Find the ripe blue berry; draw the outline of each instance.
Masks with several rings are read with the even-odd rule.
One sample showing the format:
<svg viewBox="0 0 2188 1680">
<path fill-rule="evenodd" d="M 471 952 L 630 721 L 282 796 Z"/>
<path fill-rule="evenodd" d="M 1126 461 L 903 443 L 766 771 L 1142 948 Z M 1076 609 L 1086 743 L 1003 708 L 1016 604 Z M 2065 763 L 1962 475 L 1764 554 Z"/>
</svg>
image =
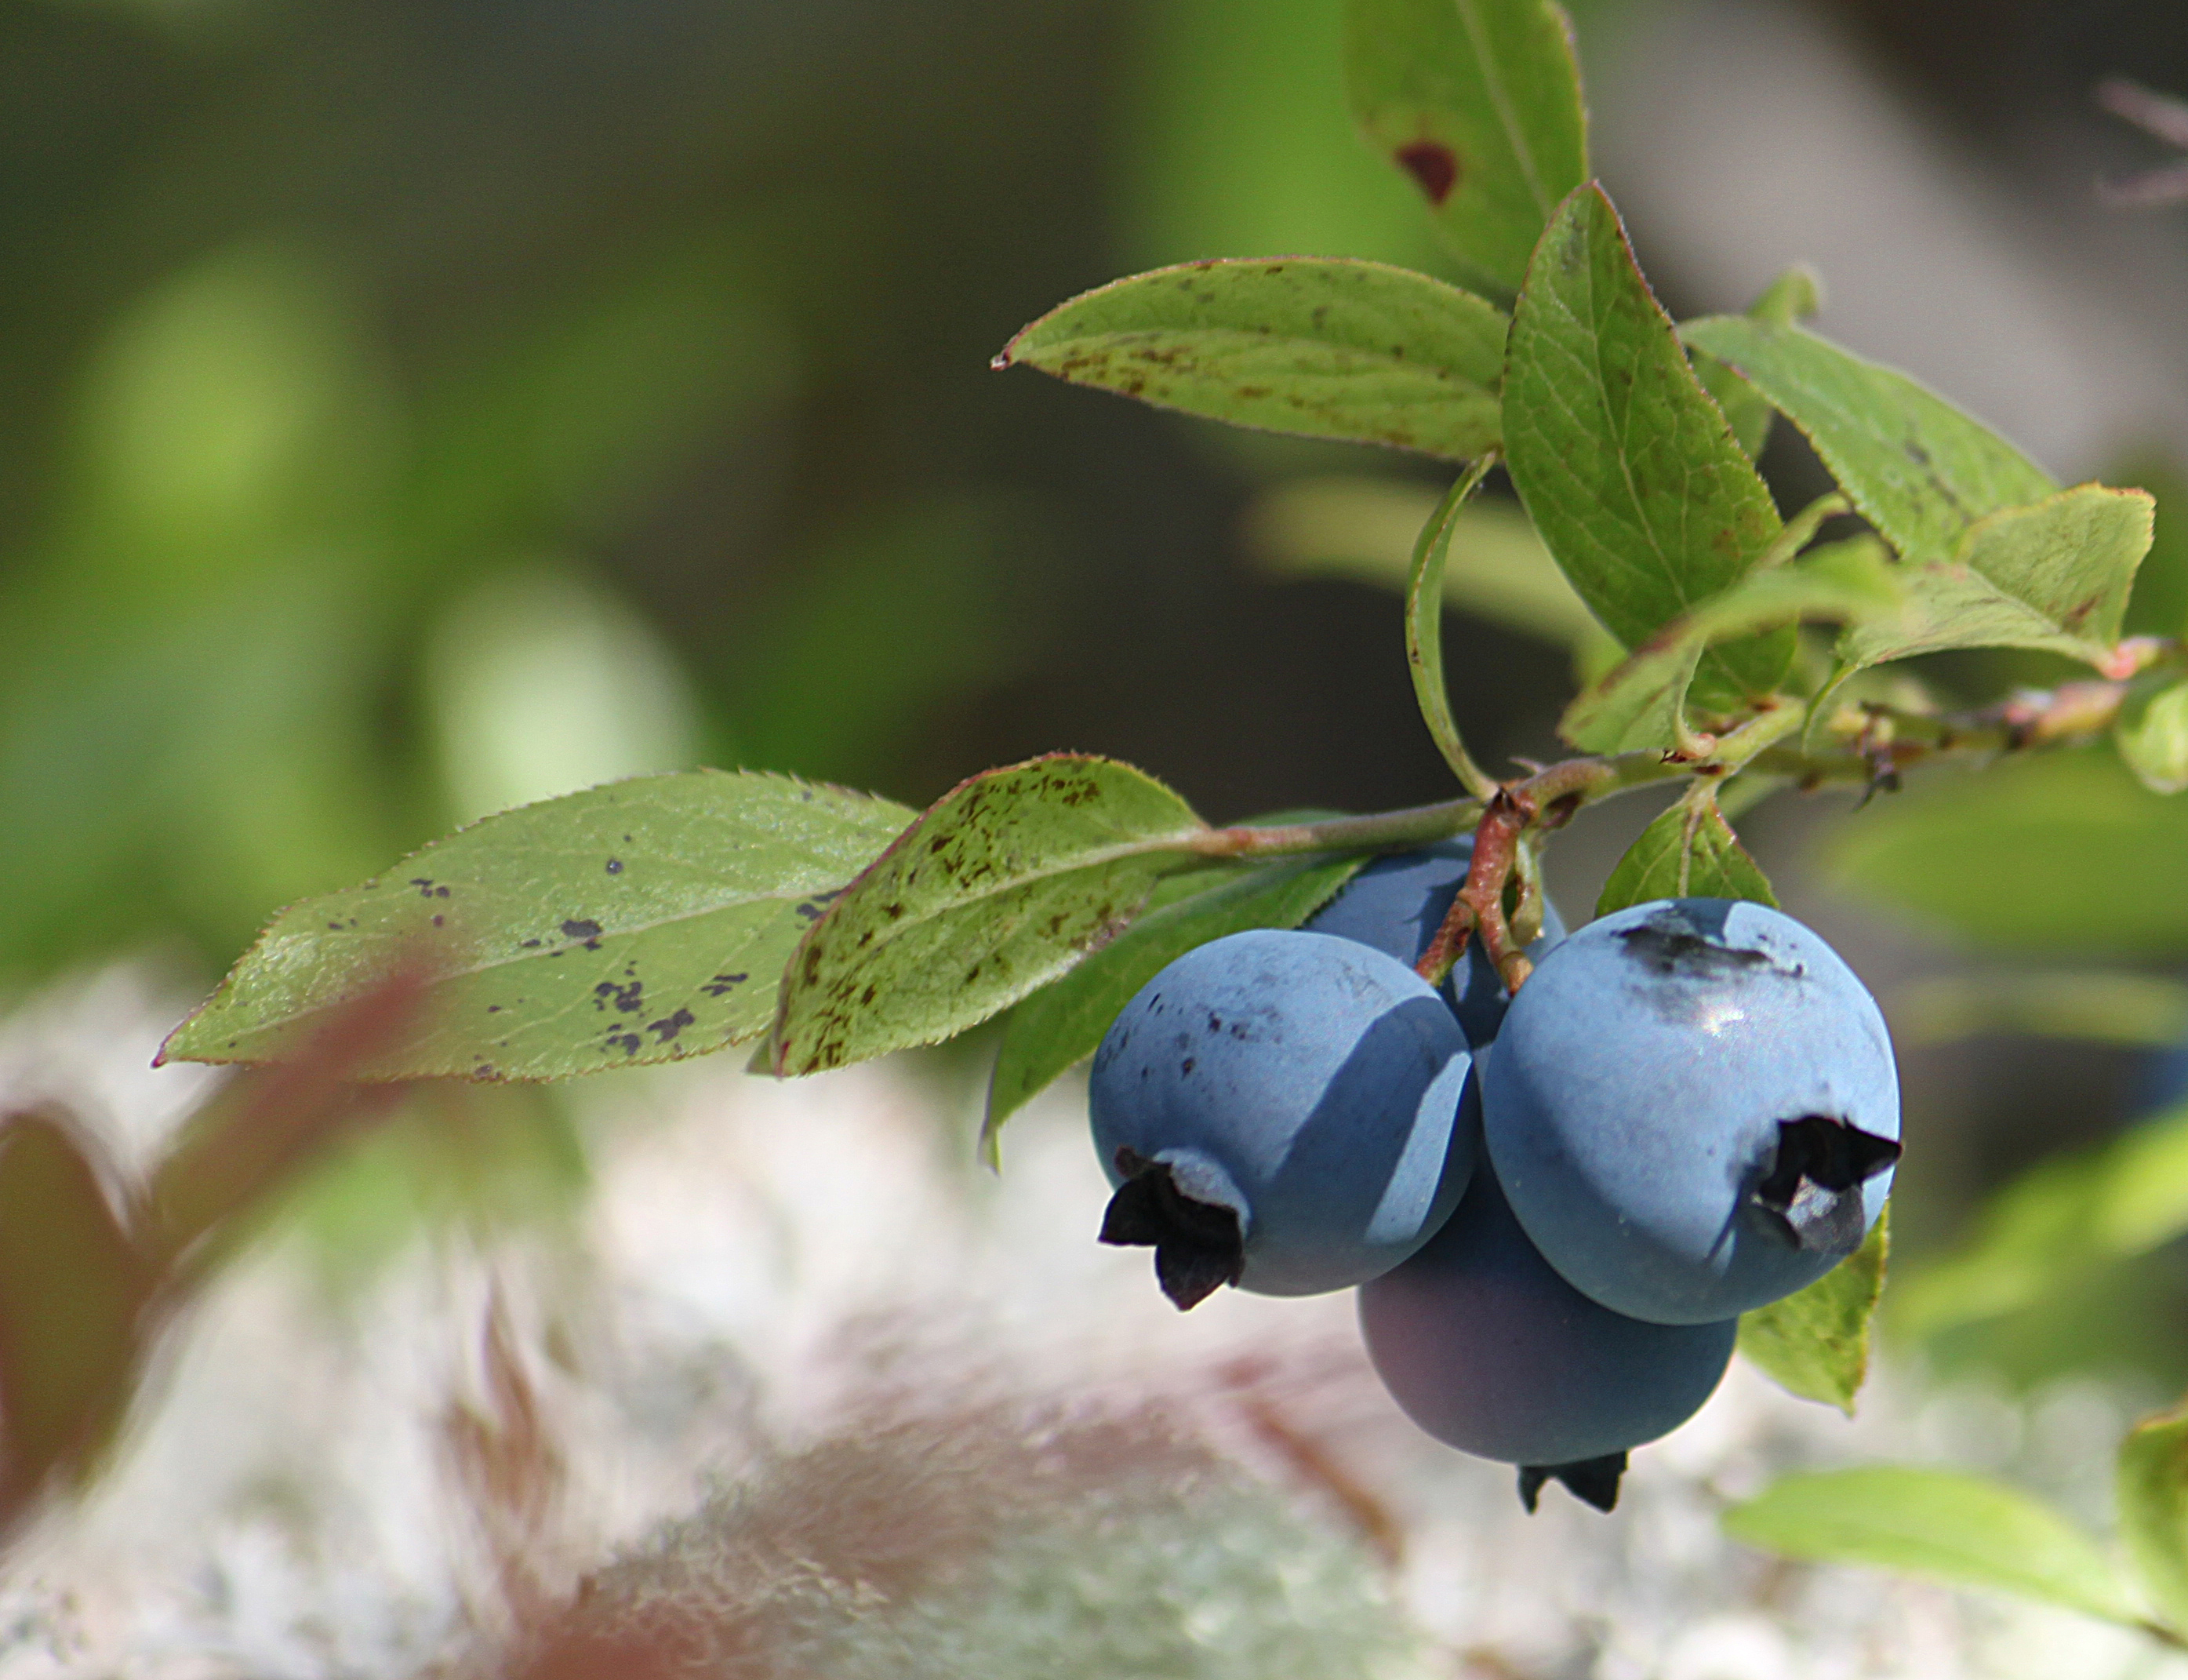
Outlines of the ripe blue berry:
<svg viewBox="0 0 2188 1680">
<path fill-rule="evenodd" d="M 1469 834 L 1413 851 L 1379 858 L 1362 870 L 1305 925 L 1305 930 L 1353 939 L 1412 967 L 1424 955 L 1464 882 L 1473 854 L 1474 837 Z M 1466 955 L 1444 984 L 1444 990 L 1472 1046 L 1480 1050 L 1495 1038 L 1510 999 L 1480 940 L 1470 940 Z M 1527 950 L 1537 963 L 1566 935 L 1563 922 L 1546 897 L 1541 936 Z"/>
<path fill-rule="evenodd" d="M 1574 1289 L 1540 1256 L 1513 1215 L 1490 1167 L 1482 1166 L 1449 1222 L 1412 1259 L 1358 1290 L 1360 1319 L 1370 1360 L 1398 1406 L 1428 1434 L 1466 1452 L 1521 1466 L 1520 1494 L 1531 1511 L 1542 1481 L 1553 1475 L 1601 1510 L 1612 1508 L 1627 1450 L 1665 1435 L 1690 1417 L 1714 1391 L 1733 1352 L 1737 1321 L 1683 1326 L 1646 1323 L 1609 1311 Z"/>
<path fill-rule="evenodd" d="M 1900 1111 L 1893 1055 L 1881 1012 L 1862 983 L 1818 935 L 1780 912 L 1754 903 L 1694 898 L 1634 905 L 1584 927 L 1549 955 L 1515 998 L 1483 1078 L 1486 1138 L 1512 1210 L 1545 1258 L 1580 1291 L 1617 1312 L 1669 1325 L 1724 1320 L 1804 1288 L 1856 1249 L 1882 1209 L 1899 1152 Z"/>
<path fill-rule="evenodd" d="M 1477 1115 L 1460 1104 L 1473 1065 L 1465 1037 L 1441 996 L 1403 963 L 1350 940 L 1303 932 L 1252 931 L 1215 940 L 1176 958 L 1136 995 L 1114 1020 L 1093 1059 L 1089 1102 L 1096 1150 L 1116 1190 L 1105 1215 L 1102 1241 L 1155 1247 L 1159 1283 L 1180 1308 L 1191 1307 L 1224 1282 L 1261 1294 L 1292 1296 L 1350 1287 L 1396 1266 L 1435 1232 L 1463 1193 L 1479 1153 Z"/>
</svg>

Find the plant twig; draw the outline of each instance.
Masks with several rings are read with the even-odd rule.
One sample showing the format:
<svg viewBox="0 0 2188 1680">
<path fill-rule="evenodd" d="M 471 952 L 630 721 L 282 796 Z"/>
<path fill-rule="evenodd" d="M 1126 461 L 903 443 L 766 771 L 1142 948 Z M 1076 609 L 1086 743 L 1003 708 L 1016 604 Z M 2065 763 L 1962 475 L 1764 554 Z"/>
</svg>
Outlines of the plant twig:
<svg viewBox="0 0 2188 1680">
<path fill-rule="evenodd" d="M 1962 713 L 1930 714 L 1872 704 L 1843 707 L 1828 721 L 1827 732 L 1843 744 L 1813 752 L 1785 742 L 1802 723 L 1802 705 L 1786 696 L 1764 702 L 1751 719 L 1713 741 L 1706 756 L 1692 761 L 1655 750 L 1565 759 L 1493 788 L 1489 802 L 1464 798 L 1368 815 L 1287 825 L 1211 828 L 1195 835 L 1183 848 L 1199 855 L 1221 858 L 1275 856 L 1322 851 L 1394 851 L 1431 843 L 1487 824 L 1500 799 L 1507 800 L 1500 824 L 1522 809 L 1528 815 L 1514 834 L 1560 828 L 1581 807 L 1636 789 L 1693 776 L 1719 784 L 1740 770 L 1813 789 L 1833 784 L 1874 784 L 1916 764 L 1950 758 L 1984 758 L 2087 741 L 2110 729 L 2129 687 L 2124 680 L 2090 680 L 2018 694 L 1993 707 Z M 1467 892 L 1479 898 L 1471 874 Z M 1483 868 L 1478 839 L 1475 868 Z"/>
</svg>

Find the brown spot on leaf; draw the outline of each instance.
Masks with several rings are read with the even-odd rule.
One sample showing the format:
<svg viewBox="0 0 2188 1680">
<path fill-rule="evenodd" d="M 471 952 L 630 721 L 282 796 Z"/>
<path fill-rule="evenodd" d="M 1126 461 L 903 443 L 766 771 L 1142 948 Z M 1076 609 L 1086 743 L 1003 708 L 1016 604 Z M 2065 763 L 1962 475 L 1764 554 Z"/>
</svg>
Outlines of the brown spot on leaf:
<svg viewBox="0 0 2188 1680">
<path fill-rule="evenodd" d="M 1441 142 L 1423 138 L 1400 147 L 1394 155 L 1398 165 L 1412 175 L 1432 206 L 1441 206 L 1456 189 L 1461 176 L 1460 161 L 1455 150 Z"/>
<path fill-rule="evenodd" d="M 646 1023 L 646 1030 L 656 1034 L 660 1043 L 665 1044 L 675 1039 L 684 1028 L 694 1024 L 696 1018 L 688 1009 L 679 1008 L 672 1016 Z"/>
</svg>

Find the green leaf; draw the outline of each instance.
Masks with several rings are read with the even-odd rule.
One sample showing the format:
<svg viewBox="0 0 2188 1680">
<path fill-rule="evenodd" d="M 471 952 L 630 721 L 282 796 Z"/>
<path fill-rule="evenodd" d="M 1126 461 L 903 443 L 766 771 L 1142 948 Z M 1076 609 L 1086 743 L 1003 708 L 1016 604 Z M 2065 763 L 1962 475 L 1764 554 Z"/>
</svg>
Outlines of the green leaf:
<svg viewBox="0 0 2188 1680">
<path fill-rule="evenodd" d="M 493 816 L 421 849 L 378 881 L 295 905 L 275 921 L 213 995 L 168 1040 L 164 1057 L 260 1063 L 291 1057 L 328 1014 L 422 952 L 432 974 L 418 1019 L 394 1049 L 368 1062 L 361 1076 L 548 1079 L 711 1051 L 762 1034 L 772 1018 L 778 973 L 820 910 L 916 814 L 886 800 L 773 775 L 701 771 L 631 779 Z"/>
<path fill-rule="evenodd" d="M 1190 855 L 1206 827 L 1174 792 L 1134 768 L 1104 758 L 1057 754 L 973 776 L 929 808 L 815 923 L 786 969 L 768 1061 L 778 1074 L 803 1074 L 844 1065 L 899 1048 L 939 1041 L 978 1023 L 1059 977 L 1138 916 L 1158 878 Z"/>
<path fill-rule="evenodd" d="M 1635 904 L 1689 896 L 1751 900 L 1775 907 L 1777 903 L 1767 877 L 1739 841 L 1706 788 L 1692 803 L 1683 798 L 1650 823 L 1613 870 L 1600 894 L 1595 912 L 1598 918 Z"/>
<path fill-rule="evenodd" d="M 1295 928 L 1328 901 L 1370 859 L 1361 856 L 1336 860 L 1309 858 L 1262 866 L 1148 913 L 1057 981 L 1025 999 L 1010 1014 L 992 1076 L 982 1138 L 982 1150 L 992 1162 L 1001 1128 L 1010 1115 L 1075 1063 L 1092 1053 L 1119 1011 L 1161 968 L 1187 951 L 1219 938 L 1254 928 Z"/>
<path fill-rule="evenodd" d="M 1741 1315 L 1738 1333 L 1739 1352 L 1796 1395 L 1836 1406 L 1850 1416 L 1869 1367 L 1872 1317 L 1884 1286 L 1889 1254 L 1889 1206 L 1858 1249 L 1814 1283 L 1774 1304 Z"/>
<path fill-rule="evenodd" d="M 1646 286 L 1610 200 L 1592 183 L 1565 202 L 1542 240 L 1515 312 L 1508 351 L 1505 389 L 1506 448 L 1510 475 L 1546 544 L 1576 589 L 1610 632 L 1629 648 L 1647 641 L 1665 623 L 1739 583 L 1778 538 L 1782 526 L 1767 489 L 1690 367 L 1669 319 Z M 1772 691 L 1785 674 L 1793 651 L 1791 630 L 1713 651 L 1701 666 L 1701 687 L 1712 705 Z"/>
<path fill-rule="evenodd" d="M 1074 383 L 1098 386 L 1164 408 L 1259 429 L 1407 448 L 1451 459 L 1470 459 L 1495 445 L 1500 434 L 1498 384 L 1508 319 L 1498 308 L 1471 293 L 1401 268 L 1352 259 L 1291 257 L 1193 262 L 1119 280 L 1068 302 L 1023 330 L 995 360 L 997 368 L 1024 364 Z"/>
<path fill-rule="evenodd" d="M 1938 765 L 1890 800 L 1875 803 L 1833 832 L 1824 860 L 1836 886 L 1919 915 L 1982 944 L 2040 950 L 2054 961 L 2069 953 L 2175 956 L 2188 950 L 2188 803 L 2160 798 L 2140 786 L 2109 748 L 2035 753 L 1965 771 Z"/>
<path fill-rule="evenodd" d="M 2188 1402 L 2143 1420 L 2124 1439 L 2117 1460 L 2116 1490 L 2122 1536 L 2141 1584 L 2166 1622 L 2176 1629 L 2188 1629 Z"/>
<path fill-rule="evenodd" d="M 1723 363 L 1703 352 L 1695 358 L 1697 375 L 1723 412 L 1736 437 L 1751 459 L 1760 459 L 1776 411 L 1768 398 Z M 1796 265 L 1780 273 L 1749 307 L 1746 318 L 1768 324 L 1790 325 L 1813 315 L 1820 307 L 1820 286 L 1814 273 L 1804 266 Z"/>
<path fill-rule="evenodd" d="M 2064 1606 L 2103 1619 L 2135 1625 L 2140 1615 L 2129 1592 L 2095 1542 L 2050 1507 L 2006 1485 L 1958 1472 L 1906 1466 L 1878 1465 L 1784 1478 L 1759 1497 L 1726 1513 L 1723 1525 L 1735 1540 L 1784 1555 L 1809 1561 L 1864 1565 L 1913 1574 Z"/>
<path fill-rule="evenodd" d="M 1587 125 L 1570 25 L 1558 8 L 1542 0 L 1347 0 L 1345 47 L 1347 92 L 1355 117 L 1370 144 L 1393 160 L 1418 186 L 1460 262 L 1490 288 L 1508 295 L 1519 287 L 1535 241 L 1559 203 L 1588 176 Z"/>
<path fill-rule="evenodd" d="M 2136 682 L 2115 721 L 2114 736 L 2120 756 L 2146 788 L 2167 796 L 2188 791 L 2188 679 L 2159 677 L 2155 680 Z"/>
<path fill-rule="evenodd" d="M 1486 456 L 1457 480 L 1419 533 L 1410 566 L 1407 588 L 1405 648 L 1417 703 L 1429 733 L 1458 781 L 1470 795 L 1486 801 L 1496 792 L 1496 783 L 1471 759 L 1452 713 L 1442 657 L 1443 577 L 1458 515 L 1480 486 L 1496 458 Z"/>
<path fill-rule="evenodd" d="M 2115 645 L 2136 569 L 2151 539 L 2152 503 L 2146 493 L 2091 484 L 1986 516 L 1969 527 L 1951 563 L 1934 562 L 1902 569 L 1909 593 L 1908 612 L 1896 618 L 1851 627 L 1836 651 L 1842 671 L 1947 648 L 2007 646 L 2050 651 L 2103 666 Z"/>
<path fill-rule="evenodd" d="M 1586 752 L 1611 753 L 1672 745 L 1685 737 L 1684 702 L 1706 648 L 1730 640 L 1801 621 L 1825 619 L 1860 623 L 1897 616 L 1905 598 L 1875 539 L 1858 538 L 1819 548 L 1799 565 L 1759 571 L 1663 627 L 1604 679 L 1571 703 L 1559 724 L 1561 736 Z"/>
<path fill-rule="evenodd" d="M 1920 1269 L 1895 1290 L 1894 1322 L 1909 1334 L 1924 1337 L 2031 1305 L 2097 1267 L 2151 1251 L 2188 1232 L 2188 1102 L 2138 1123 L 2107 1145 L 2045 1160 L 1996 1193 L 1982 1211 L 1973 1238 L 1956 1253 Z"/>
<path fill-rule="evenodd" d="M 1906 561 L 1918 563 L 1954 559 L 1971 525 L 1989 515 L 2048 498 L 2058 488 L 2016 448 L 1903 375 L 1868 362 L 1801 328 L 1738 317 L 1711 317 L 1689 323 L 1682 330 L 1687 342 L 1728 364 L 1801 429 L 1855 505 Z"/>
</svg>

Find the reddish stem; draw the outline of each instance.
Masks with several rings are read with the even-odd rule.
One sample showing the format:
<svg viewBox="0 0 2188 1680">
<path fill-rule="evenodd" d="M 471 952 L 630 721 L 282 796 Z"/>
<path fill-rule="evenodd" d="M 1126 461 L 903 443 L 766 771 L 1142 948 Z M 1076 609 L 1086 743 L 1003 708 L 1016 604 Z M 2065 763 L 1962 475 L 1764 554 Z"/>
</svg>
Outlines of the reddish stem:
<svg viewBox="0 0 2188 1680">
<path fill-rule="evenodd" d="M 1537 818 L 1541 809 L 1522 781 L 1500 786 L 1488 803 L 1477 828 L 1469 876 L 1416 970 L 1432 984 L 1441 984 L 1463 956 L 1470 938 L 1476 932 L 1508 989 L 1515 991 L 1531 971 L 1531 965 L 1513 939 L 1503 908 L 1504 892 L 1515 861 L 1520 837 Z"/>
</svg>

